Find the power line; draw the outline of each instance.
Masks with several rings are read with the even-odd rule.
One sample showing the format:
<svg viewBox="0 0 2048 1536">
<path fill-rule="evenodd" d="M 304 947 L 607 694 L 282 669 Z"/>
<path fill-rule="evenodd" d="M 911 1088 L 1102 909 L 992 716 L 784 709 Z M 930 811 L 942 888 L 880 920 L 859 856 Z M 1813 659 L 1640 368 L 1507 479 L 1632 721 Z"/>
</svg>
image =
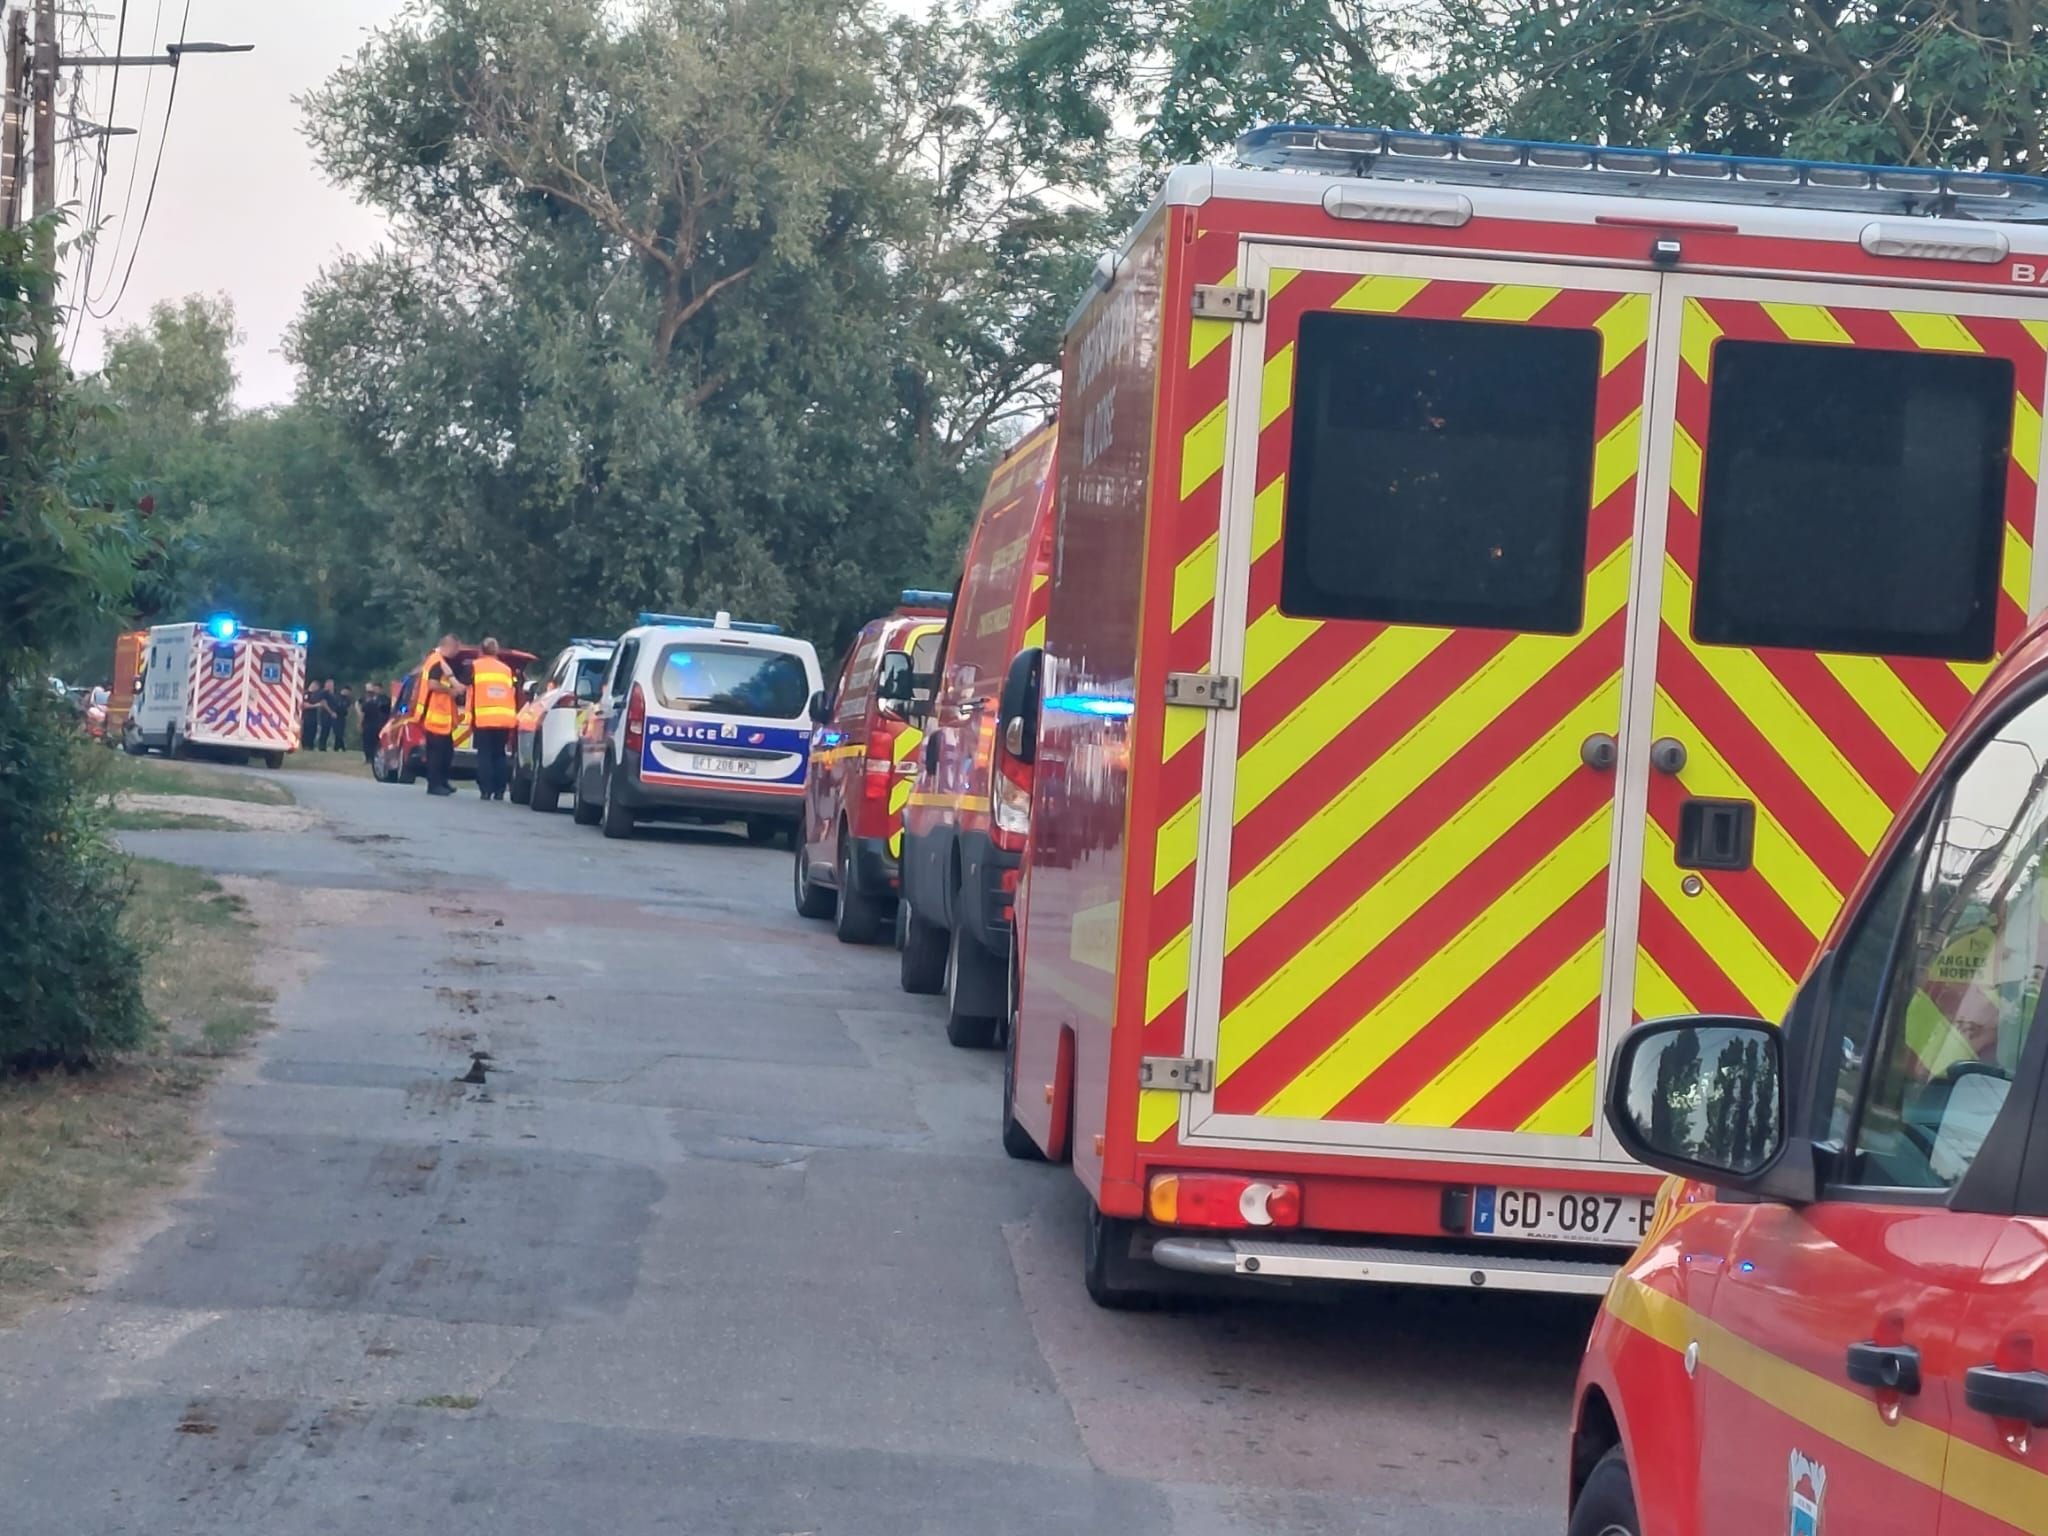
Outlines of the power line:
<svg viewBox="0 0 2048 1536">
<path fill-rule="evenodd" d="M 142 156 L 142 149 L 139 143 L 131 159 L 121 212 L 116 227 L 114 255 L 109 264 L 109 285 L 112 281 L 111 274 L 119 260 L 119 247 L 126 234 Z M 148 124 L 155 74 L 151 72 L 145 75 L 144 96 L 139 121 L 146 130 Z M 161 37 L 163 0 L 157 0 L 151 27 L 150 51 L 154 51 Z M 88 309 L 97 302 L 88 285 L 82 296 Z M 106 296 L 103 290 L 98 299 Z"/>
<path fill-rule="evenodd" d="M 89 294 L 85 296 L 87 309 L 94 319 L 105 320 L 119 307 L 129 286 L 152 211 L 174 112 L 181 70 L 174 68 L 155 159 L 143 208 L 119 288 L 104 310 L 93 308 Z M 186 0 L 180 27 L 179 48 L 185 44 L 192 0 Z"/>
<path fill-rule="evenodd" d="M 99 143 L 92 191 L 82 227 L 90 236 L 85 244 L 78 281 L 78 299 L 71 311 L 71 335 L 63 350 L 67 361 L 74 355 L 83 331 L 97 257 L 112 136 L 102 135 Z M 118 63 L 112 67 L 106 112 L 97 115 L 110 127 L 115 125 L 122 71 Z M 118 57 L 124 50 L 130 0 L 121 0 L 114 53 Z M 94 46 L 99 46 L 96 32 L 88 19 L 84 27 Z M 134 159 L 140 159 L 139 147 Z"/>
</svg>

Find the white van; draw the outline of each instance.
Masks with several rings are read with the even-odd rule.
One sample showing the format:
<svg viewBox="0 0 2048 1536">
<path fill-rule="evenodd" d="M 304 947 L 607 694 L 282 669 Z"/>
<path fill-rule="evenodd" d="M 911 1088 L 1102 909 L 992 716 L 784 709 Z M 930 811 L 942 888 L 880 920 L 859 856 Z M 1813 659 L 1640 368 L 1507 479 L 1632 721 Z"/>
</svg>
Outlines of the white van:
<svg viewBox="0 0 2048 1536">
<path fill-rule="evenodd" d="M 743 821 L 757 844 L 798 828 L 801 815 L 810 735 L 809 699 L 823 687 L 820 666 L 810 642 L 782 635 L 774 625 L 736 622 L 724 611 L 709 619 L 648 613 L 621 636 L 580 736 L 573 810 L 578 825 L 601 825 L 606 837 L 628 837 L 640 820 Z"/>
</svg>

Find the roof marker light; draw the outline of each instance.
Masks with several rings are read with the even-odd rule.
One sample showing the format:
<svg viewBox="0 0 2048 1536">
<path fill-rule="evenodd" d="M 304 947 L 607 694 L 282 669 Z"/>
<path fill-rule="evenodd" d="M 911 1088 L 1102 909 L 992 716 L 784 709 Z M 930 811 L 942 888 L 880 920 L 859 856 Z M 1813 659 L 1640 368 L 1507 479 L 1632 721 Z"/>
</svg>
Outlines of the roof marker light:
<svg viewBox="0 0 2048 1536">
<path fill-rule="evenodd" d="M 1893 221 L 1874 221 L 1863 228 L 1858 242 L 1869 255 L 1904 259 L 1956 261 L 1989 264 L 2003 260 L 2010 252 L 2010 242 L 2003 232 L 1961 224 L 1926 220 L 1901 220 Z"/>
<path fill-rule="evenodd" d="M 925 589 L 904 589 L 899 595 L 899 605 L 906 607 L 948 608 L 954 600 L 953 592 Z"/>
<path fill-rule="evenodd" d="M 1341 183 L 1326 190 L 1321 203 L 1327 213 L 1339 219 L 1449 228 L 1461 227 L 1471 220 L 1473 212 L 1470 198 L 1460 193 L 1413 187 Z"/>
</svg>

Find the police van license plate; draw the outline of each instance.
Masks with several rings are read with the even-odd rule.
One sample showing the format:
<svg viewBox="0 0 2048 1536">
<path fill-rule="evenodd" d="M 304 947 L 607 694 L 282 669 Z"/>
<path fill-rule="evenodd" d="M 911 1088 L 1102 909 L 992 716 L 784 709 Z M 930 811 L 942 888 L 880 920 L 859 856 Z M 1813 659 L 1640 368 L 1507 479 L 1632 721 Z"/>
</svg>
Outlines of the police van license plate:
<svg viewBox="0 0 2048 1536">
<path fill-rule="evenodd" d="M 749 759 L 697 754 L 692 754 L 690 759 L 691 771 L 702 774 L 751 777 L 758 775 L 758 764 Z"/>
<path fill-rule="evenodd" d="M 1475 1188 L 1471 1220 L 1472 1234 L 1492 1237 L 1634 1246 L 1639 1242 L 1654 1212 L 1655 1196 L 1602 1194 L 1480 1186 Z"/>
</svg>

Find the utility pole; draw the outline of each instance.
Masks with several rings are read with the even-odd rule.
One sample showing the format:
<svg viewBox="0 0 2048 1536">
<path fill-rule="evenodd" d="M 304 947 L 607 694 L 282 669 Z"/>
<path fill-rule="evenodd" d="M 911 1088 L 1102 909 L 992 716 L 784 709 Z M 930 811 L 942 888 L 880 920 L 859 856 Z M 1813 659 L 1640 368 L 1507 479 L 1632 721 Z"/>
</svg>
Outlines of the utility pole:
<svg viewBox="0 0 2048 1536">
<path fill-rule="evenodd" d="M 29 57 L 29 27 L 27 11 L 17 9 L 7 17 L 5 71 L 4 128 L 0 128 L 0 229 L 13 229 L 20 221 L 22 189 L 22 165 Z"/>
<path fill-rule="evenodd" d="M 38 218 L 54 210 L 56 198 L 55 105 L 59 71 L 58 54 L 58 28 L 56 0 L 35 0 L 35 37 L 30 79 L 33 124 L 32 209 Z M 54 266 L 55 229 L 45 224 L 38 236 L 38 254 L 45 268 Z"/>
</svg>

